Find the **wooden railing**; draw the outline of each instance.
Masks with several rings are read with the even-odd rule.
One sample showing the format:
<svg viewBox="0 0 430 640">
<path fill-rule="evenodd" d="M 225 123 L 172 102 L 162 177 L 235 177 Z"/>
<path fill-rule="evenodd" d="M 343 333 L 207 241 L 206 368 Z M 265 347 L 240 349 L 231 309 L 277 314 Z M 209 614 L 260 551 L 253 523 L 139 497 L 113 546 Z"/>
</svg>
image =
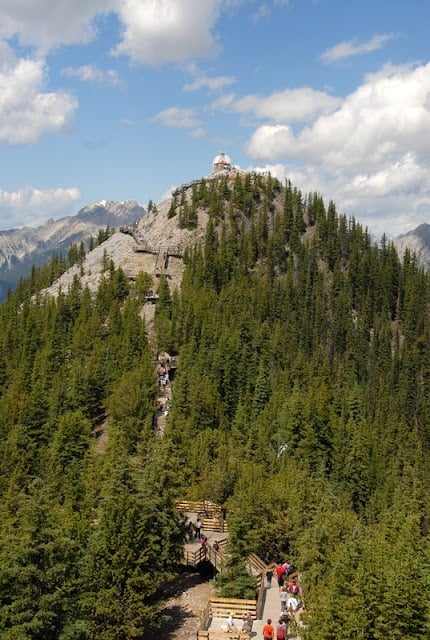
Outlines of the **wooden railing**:
<svg viewBox="0 0 430 640">
<path fill-rule="evenodd" d="M 148 253 L 156 255 L 158 255 L 159 249 L 158 247 L 152 247 L 148 245 L 146 241 L 136 239 L 136 244 L 134 247 L 134 252 L 139 252 Z"/>
<path fill-rule="evenodd" d="M 201 520 L 202 526 L 202 530 L 219 532 L 224 533 L 228 531 L 227 522 L 221 518 L 215 517 L 217 518 L 206 518 L 202 517 Z"/>
<path fill-rule="evenodd" d="M 205 560 L 206 557 L 205 550 L 201 547 L 194 551 L 190 550 L 184 550 L 184 561 L 186 565 L 191 566 L 196 566 Z"/>
<path fill-rule="evenodd" d="M 200 547 L 196 550 L 190 550 L 184 549 L 184 561 L 187 566 L 196 566 L 207 559 L 220 573 L 223 569 L 226 561 L 225 551 L 227 543 L 227 539 L 222 539 L 218 541 L 219 547 L 218 551 L 215 550 L 212 545 L 208 544 L 206 548 Z"/>
<path fill-rule="evenodd" d="M 213 503 L 209 501 L 194 501 L 182 500 L 180 501 L 176 501 L 176 506 L 178 510 L 184 513 L 195 513 L 196 515 L 201 521 L 203 531 L 227 532 L 228 528 L 225 516 L 225 510 L 218 504 Z"/>
<path fill-rule="evenodd" d="M 246 615 L 250 615 L 251 622 L 256 619 L 256 600 L 249 600 L 225 598 L 214 598 L 209 599 L 206 615 L 203 620 L 201 628 L 197 631 L 197 640 L 223 640 L 227 638 L 231 640 L 249 640 L 250 636 L 250 631 L 241 631 L 242 624 L 236 629 L 228 631 L 221 628 L 218 630 L 208 628 L 214 618 L 218 618 L 227 619 L 231 613 L 235 619 L 244 619 Z"/>
<path fill-rule="evenodd" d="M 176 501 L 176 506 L 179 511 L 200 514 L 204 517 L 208 518 L 215 517 L 220 517 L 222 513 L 222 509 L 221 505 L 205 500 L 201 501 L 181 500 Z"/>
<path fill-rule="evenodd" d="M 217 571 L 222 572 L 226 560 L 224 555 L 222 551 L 215 551 L 212 546 L 208 545 L 206 554 L 205 559 L 209 561 L 217 570 Z"/>
<path fill-rule="evenodd" d="M 263 612 L 265 601 L 265 590 L 266 592 L 265 583 L 265 572 L 258 574 L 257 579 L 258 594 L 257 598 L 256 607 L 256 617 L 261 620 L 263 616 Z"/>
<path fill-rule="evenodd" d="M 256 601 L 253 599 L 220 598 L 214 597 L 209 599 L 210 611 L 210 616 L 213 618 L 228 618 L 231 612 L 234 618 L 238 618 L 242 619 L 247 613 L 251 614 L 252 619 L 256 620 Z"/>
<path fill-rule="evenodd" d="M 205 608 L 202 619 L 201 618 L 200 629 L 203 630 L 207 630 L 209 626 L 210 618 L 210 601 L 209 599 Z"/>
<path fill-rule="evenodd" d="M 254 573 L 260 574 L 265 574 L 268 568 L 264 561 L 260 559 L 258 555 L 252 552 L 247 558 L 247 563 L 249 567 Z"/>
</svg>

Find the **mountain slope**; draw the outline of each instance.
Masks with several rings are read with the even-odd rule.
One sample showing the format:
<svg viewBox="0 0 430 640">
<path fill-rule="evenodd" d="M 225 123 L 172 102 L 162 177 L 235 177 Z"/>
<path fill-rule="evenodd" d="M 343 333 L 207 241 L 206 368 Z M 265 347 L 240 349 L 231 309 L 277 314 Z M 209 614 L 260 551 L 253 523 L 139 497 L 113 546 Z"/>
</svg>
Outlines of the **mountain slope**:
<svg viewBox="0 0 430 640">
<path fill-rule="evenodd" d="M 413 230 L 405 234 L 398 236 L 394 241 L 396 248 L 402 257 L 406 249 L 406 248 L 415 253 L 419 264 L 426 269 L 430 269 L 430 224 L 423 223 Z"/>
<path fill-rule="evenodd" d="M 99 201 L 81 209 L 77 215 L 66 217 L 56 220 L 50 220 L 43 225 L 35 228 L 26 227 L 19 229 L 0 231 L 0 301 L 4 296 L 8 287 L 14 288 L 20 277 L 29 275 L 32 264 L 39 266 L 47 262 L 53 253 L 66 253 L 71 244 L 85 242 L 92 236 L 96 236 L 100 228 L 104 228 L 108 226 L 116 228 L 122 225 L 136 222 L 142 218 L 146 212 L 144 208 L 135 201 L 118 202 L 106 201 Z"/>
<path fill-rule="evenodd" d="M 306 637 L 318 640 L 354 638 L 412 640 L 428 637 L 430 618 L 430 562 L 428 536 L 430 445 L 430 340 L 430 275 L 402 264 L 390 242 L 375 246 L 360 224 L 337 213 L 333 202 L 327 208 L 318 194 L 303 195 L 291 185 L 248 174 L 235 180 L 193 183 L 143 217 L 134 236 L 116 232 L 71 269 L 49 291 L 53 297 L 41 295 L 34 277 L 0 307 L 0 505 L 2 509 L 0 556 L 0 637 L 27 637 L 29 616 L 38 621 L 38 637 L 73 638 L 153 637 L 151 625 L 158 617 L 157 600 L 171 575 L 177 585 L 176 562 L 182 559 L 186 525 L 174 507 L 175 499 L 184 497 L 220 503 L 228 516 L 230 562 L 217 577 L 217 587 L 225 597 L 255 597 L 255 583 L 244 570 L 249 551 L 278 564 L 285 559 L 299 569 L 305 598 Z M 177 356 L 169 411 L 162 435 L 155 430 L 160 388 L 156 356 L 164 352 Z M 181 290 L 172 290 L 183 267 Z M 158 293 L 156 301 L 144 294 L 150 287 Z M 146 320 L 149 308 L 153 314 L 153 331 Z M 165 278 L 157 269 L 160 256 Z"/>
</svg>

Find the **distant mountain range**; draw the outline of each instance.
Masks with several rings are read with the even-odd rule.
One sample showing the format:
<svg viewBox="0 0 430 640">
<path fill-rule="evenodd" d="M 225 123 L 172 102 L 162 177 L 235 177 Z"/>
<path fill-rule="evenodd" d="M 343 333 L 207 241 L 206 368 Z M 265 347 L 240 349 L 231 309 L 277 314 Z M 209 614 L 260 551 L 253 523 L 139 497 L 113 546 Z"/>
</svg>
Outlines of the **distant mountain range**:
<svg viewBox="0 0 430 640">
<path fill-rule="evenodd" d="M 91 236 L 96 237 L 100 229 L 104 229 L 108 226 L 115 228 L 138 221 L 145 215 L 146 209 L 134 201 L 117 202 L 101 200 L 87 206 L 80 210 L 76 215 L 48 221 L 44 224 L 35 228 L 27 227 L 16 229 L 0 231 L 0 301 L 4 299 L 9 288 L 14 288 L 21 277 L 27 277 L 30 273 L 32 266 L 40 266 L 46 263 L 53 254 L 67 254 L 69 247 L 73 243 L 87 242 Z"/>
<path fill-rule="evenodd" d="M 430 269 L 430 224 L 423 223 L 413 230 L 397 237 L 394 241 L 396 247 L 400 255 L 403 256 L 405 249 L 408 248 L 416 254 L 418 262 L 423 268 Z"/>
</svg>

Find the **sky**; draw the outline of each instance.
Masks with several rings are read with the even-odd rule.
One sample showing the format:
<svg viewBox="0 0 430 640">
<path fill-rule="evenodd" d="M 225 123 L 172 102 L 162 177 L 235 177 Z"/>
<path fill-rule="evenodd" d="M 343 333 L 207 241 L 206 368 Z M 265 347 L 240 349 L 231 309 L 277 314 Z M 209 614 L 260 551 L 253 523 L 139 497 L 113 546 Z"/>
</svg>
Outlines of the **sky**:
<svg viewBox="0 0 430 640">
<path fill-rule="evenodd" d="M 430 2 L 426 0 L 0 0 L 0 230 L 39 225 L 50 219 L 76 214 L 81 207 L 99 200 L 157 202 L 182 183 L 210 174 L 214 157 L 222 150 L 243 170 L 268 171 L 283 182 L 288 179 L 304 194 L 319 192 L 326 203 L 333 199 L 338 213 L 353 217 L 377 237 L 393 237 L 430 221 Z"/>
</svg>

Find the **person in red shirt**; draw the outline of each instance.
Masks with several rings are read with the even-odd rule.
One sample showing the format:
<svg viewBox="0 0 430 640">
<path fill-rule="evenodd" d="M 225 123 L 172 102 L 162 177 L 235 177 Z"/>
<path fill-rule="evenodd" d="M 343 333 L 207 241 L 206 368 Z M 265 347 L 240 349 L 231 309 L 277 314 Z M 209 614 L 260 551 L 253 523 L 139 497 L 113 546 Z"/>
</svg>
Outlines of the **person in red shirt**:
<svg viewBox="0 0 430 640">
<path fill-rule="evenodd" d="M 266 624 L 263 628 L 263 636 L 264 640 L 274 640 L 274 636 L 275 632 L 274 628 L 271 623 L 272 622 L 270 618 L 269 617 Z"/>
<path fill-rule="evenodd" d="M 278 565 L 275 570 L 276 575 L 279 588 L 280 591 L 285 581 L 287 575 L 283 565 Z"/>
<path fill-rule="evenodd" d="M 282 566 L 283 565 L 278 565 L 275 570 L 276 578 L 279 578 L 280 575 L 285 572 L 285 571 Z"/>
<path fill-rule="evenodd" d="M 297 595 L 300 594 L 300 586 L 294 582 L 290 582 L 287 586 L 287 592 L 293 595 Z"/>
</svg>

